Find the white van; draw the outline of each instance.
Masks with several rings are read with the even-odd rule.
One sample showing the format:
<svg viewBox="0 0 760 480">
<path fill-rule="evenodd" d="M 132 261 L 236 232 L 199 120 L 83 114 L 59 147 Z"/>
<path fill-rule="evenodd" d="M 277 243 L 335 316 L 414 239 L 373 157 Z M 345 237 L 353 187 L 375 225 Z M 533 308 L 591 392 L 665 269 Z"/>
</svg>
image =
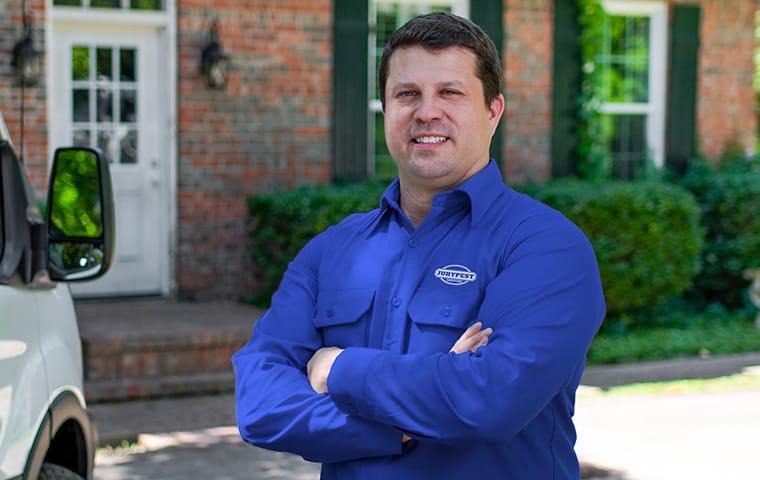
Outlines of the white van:
<svg viewBox="0 0 760 480">
<path fill-rule="evenodd" d="M 102 275 L 109 267 L 113 253 L 114 225 L 113 200 L 108 164 L 97 150 L 86 148 L 64 148 L 56 151 L 49 184 L 46 208 L 38 204 L 24 170 L 17 156 L 0 111 L 0 479 L 16 478 L 33 479 L 67 479 L 92 478 L 94 455 L 97 439 L 93 423 L 88 416 L 83 391 L 83 373 L 81 345 L 75 314 L 68 286 L 63 282 L 87 280 Z"/>
</svg>

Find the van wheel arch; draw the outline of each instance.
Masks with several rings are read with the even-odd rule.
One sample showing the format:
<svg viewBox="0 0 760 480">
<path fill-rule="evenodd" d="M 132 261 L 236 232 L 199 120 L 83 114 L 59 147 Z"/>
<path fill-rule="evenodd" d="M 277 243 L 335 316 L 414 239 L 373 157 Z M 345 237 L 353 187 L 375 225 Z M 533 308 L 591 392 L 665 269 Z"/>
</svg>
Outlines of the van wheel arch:
<svg viewBox="0 0 760 480">
<path fill-rule="evenodd" d="M 43 463 L 47 462 L 60 465 L 78 474 L 84 478 L 91 479 L 94 463 L 94 454 L 97 437 L 93 423 L 76 395 L 70 391 L 64 391 L 56 397 L 51 404 L 35 437 L 24 471 L 24 478 L 37 478 Z"/>
</svg>

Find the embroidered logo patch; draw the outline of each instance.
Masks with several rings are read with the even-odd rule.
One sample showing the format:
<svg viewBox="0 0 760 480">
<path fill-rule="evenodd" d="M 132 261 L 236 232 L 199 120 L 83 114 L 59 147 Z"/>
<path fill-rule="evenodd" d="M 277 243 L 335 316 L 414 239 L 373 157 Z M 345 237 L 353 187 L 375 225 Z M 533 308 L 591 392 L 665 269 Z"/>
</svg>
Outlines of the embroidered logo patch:
<svg viewBox="0 0 760 480">
<path fill-rule="evenodd" d="M 462 265 L 448 265 L 444 267 L 436 269 L 435 276 L 445 283 L 451 285 L 462 285 L 468 282 L 474 282 L 478 275 Z"/>
</svg>

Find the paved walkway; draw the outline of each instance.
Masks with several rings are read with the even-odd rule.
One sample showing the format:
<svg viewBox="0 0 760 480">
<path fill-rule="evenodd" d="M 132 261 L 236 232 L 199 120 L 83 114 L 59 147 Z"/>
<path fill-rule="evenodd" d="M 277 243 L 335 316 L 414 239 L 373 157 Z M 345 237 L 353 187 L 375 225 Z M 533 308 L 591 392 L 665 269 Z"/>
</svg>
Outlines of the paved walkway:
<svg viewBox="0 0 760 480">
<path fill-rule="evenodd" d="M 582 389 L 577 402 L 575 420 L 579 438 L 577 450 L 587 473 L 584 477 L 611 480 L 636 480 L 722 478 L 734 480 L 760 479 L 760 462 L 756 461 L 757 442 L 760 429 L 760 392 L 736 392 L 701 394 L 611 396 L 594 394 L 593 389 Z M 96 479 L 153 478 L 233 478 L 317 480 L 320 465 L 303 461 L 299 456 L 267 451 L 242 444 L 234 426 L 234 397 L 230 395 L 209 396 L 94 405 L 90 407 L 101 435 L 101 443 L 119 444 L 121 440 L 139 441 L 135 453 L 101 450 L 97 458 Z M 622 379 L 655 380 L 678 378 L 679 370 L 683 376 L 694 376 L 698 370 L 710 377 L 739 372 L 746 366 L 760 365 L 760 353 L 706 359 L 696 359 L 589 368 L 585 383 L 606 386 L 619 383 Z M 597 475 L 591 474 L 594 466 L 602 468 Z"/>
</svg>

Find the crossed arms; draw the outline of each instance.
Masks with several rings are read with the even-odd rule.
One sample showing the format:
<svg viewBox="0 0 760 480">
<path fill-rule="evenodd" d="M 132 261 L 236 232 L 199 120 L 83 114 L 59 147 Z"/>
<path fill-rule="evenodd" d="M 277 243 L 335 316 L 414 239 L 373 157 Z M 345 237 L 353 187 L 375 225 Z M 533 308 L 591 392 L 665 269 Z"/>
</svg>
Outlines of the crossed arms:
<svg viewBox="0 0 760 480">
<path fill-rule="evenodd" d="M 605 312 L 596 260 L 586 238 L 578 231 L 549 226 L 532 232 L 529 241 L 517 242 L 501 273 L 489 283 L 477 318 L 494 330 L 488 348 L 428 354 L 411 353 L 403 355 L 376 349 L 349 347 L 342 351 L 323 378 L 327 395 L 315 392 L 308 379 L 308 363 L 322 346 L 320 333 L 310 321 L 316 299 L 318 267 L 326 236 L 317 237 L 292 261 L 268 312 L 259 320 L 248 344 L 233 356 L 236 379 L 236 414 L 241 435 L 247 442 L 268 449 L 295 453 L 312 462 L 338 462 L 367 457 L 401 454 L 403 433 L 422 439 L 453 444 L 474 440 L 506 441 L 526 426 L 570 382 L 583 363 L 588 346 Z"/>
</svg>

